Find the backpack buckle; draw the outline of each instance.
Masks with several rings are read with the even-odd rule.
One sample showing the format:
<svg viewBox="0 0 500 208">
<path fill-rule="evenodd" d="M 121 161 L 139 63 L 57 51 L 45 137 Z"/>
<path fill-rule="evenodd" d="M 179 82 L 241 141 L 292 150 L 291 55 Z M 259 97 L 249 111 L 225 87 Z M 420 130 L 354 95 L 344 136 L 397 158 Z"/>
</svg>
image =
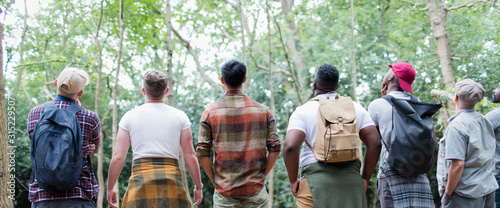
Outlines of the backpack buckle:
<svg viewBox="0 0 500 208">
<path fill-rule="evenodd" d="M 352 157 L 353 159 L 357 158 L 357 154 L 358 148 L 356 147 L 356 143 L 354 142 L 352 142 Z"/>
<path fill-rule="evenodd" d="M 332 143 L 330 152 L 332 156 L 331 155 L 331 159 L 336 159 L 337 154 L 336 145 L 337 144 L 333 144 Z"/>
<path fill-rule="evenodd" d="M 339 128 L 339 130 L 342 131 L 344 130 L 343 124 L 343 120 L 342 116 L 339 116 L 337 120 L 338 120 L 339 124 L 338 122 Z"/>
</svg>

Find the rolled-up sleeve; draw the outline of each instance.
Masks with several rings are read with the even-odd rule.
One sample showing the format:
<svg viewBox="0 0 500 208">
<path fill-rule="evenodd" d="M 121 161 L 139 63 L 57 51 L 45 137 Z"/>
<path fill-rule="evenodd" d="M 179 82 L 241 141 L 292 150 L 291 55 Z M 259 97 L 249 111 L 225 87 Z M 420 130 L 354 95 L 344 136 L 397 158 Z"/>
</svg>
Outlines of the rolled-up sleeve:
<svg viewBox="0 0 500 208">
<path fill-rule="evenodd" d="M 209 120 L 209 111 L 205 110 L 200 119 L 200 123 L 198 141 L 196 150 L 196 154 L 198 157 L 209 156 L 211 155 L 211 151 L 213 144 L 213 140 L 211 126 Z"/>
<path fill-rule="evenodd" d="M 276 122 L 273 116 L 268 109 L 268 125 L 267 132 L 268 132 L 266 141 L 266 145 L 269 152 L 280 152 L 281 150 L 281 145 L 280 138 L 277 132 L 276 123 Z"/>
</svg>

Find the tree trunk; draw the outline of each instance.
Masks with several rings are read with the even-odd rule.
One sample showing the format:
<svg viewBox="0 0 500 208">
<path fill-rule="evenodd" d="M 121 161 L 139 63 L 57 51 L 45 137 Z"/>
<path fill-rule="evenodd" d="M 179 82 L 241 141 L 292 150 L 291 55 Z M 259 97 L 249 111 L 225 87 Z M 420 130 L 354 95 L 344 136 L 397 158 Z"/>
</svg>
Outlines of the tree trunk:
<svg viewBox="0 0 500 208">
<path fill-rule="evenodd" d="M 298 81 L 292 66 L 287 48 L 283 39 L 284 39 L 281 30 L 281 28 L 278 23 L 276 19 L 277 18 L 273 18 L 274 22 L 277 28 L 277 29 L 280 39 L 281 44 L 284 51 L 285 56 L 289 70 L 290 77 L 292 78 L 293 84 L 295 86 L 293 86 L 297 94 L 298 99 L 300 103 L 299 105 L 305 102 L 306 101 L 302 98 L 300 89 L 300 85 Z"/>
<path fill-rule="evenodd" d="M 441 71 L 443 76 L 444 84 L 449 88 L 454 88 L 454 84 L 455 82 L 450 45 L 449 40 L 447 34 L 447 10 L 443 2 L 440 0 L 439 1 L 441 11 L 440 15 L 435 0 L 426 0 L 429 15 L 436 45 L 439 59 L 441 67 Z"/>
<path fill-rule="evenodd" d="M 94 111 L 99 117 L 100 113 L 99 111 L 100 109 L 99 101 L 100 95 L 100 91 L 102 72 L 103 61 L 102 60 L 102 48 L 99 39 L 99 32 L 102 21 L 104 10 L 103 4 L 104 0 L 101 0 L 101 8 L 99 21 L 96 29 L 95 42 L 96 47 L 98 51 L 97 57 L 98 61 L 98 65 L 97 70 L 98 76 L 96 81 L 95 102 L 95 107 Z M 106 189 L 105 186 L 103 172 L 103 147 L 104 139 L 102 132 L 102 127 L 100 131 L 101 139 L 101 144 L 98 149 L 97 160 L 97 177 L 100 190 L 98 194 L 97 204 L 97 208 L 103 208 L 104 194 Z M 102 117 L 101 118 L 102 121 Z"/>
<path fill-rule="evenodd" d="M 242 61 L 245 66 L 247 66 L 246 57 L 246 48 L 245 35 L 244 14 L 241 0 L 238 0 L 238 7 L 237 11 L 239 12 L 240 22 L 241 28 L 241 32 L 242 38 L 241 36 L 242 42 Z M 247 82 L 243 83 L 243 91 L 246 93 L 247 90 L 250 82 Z M 249 72 L 250 71 L 247 71 L 247 77 Z"/>
<path fill-rule="evenodd" d="M 387 0 L 387 4 L 383 9 L 381 4 L 379 9 L 381 14 L 380 15 L 381 26 L 382 36 L 381 34 L 382 42 L 385 44 L 387 44 L 387 33 L 385 29 L 385 15 L 387 11 L 390 7 L 390 1 L 392 0 Z"/>
<path fill-rule="evenodd" d="M 268 77 L 270 93 L 270 100 L 271 112 L 273 116 L 276 116 L 275 108 L 274 89 L 272 71 L 272 51 L 271 30 L 271 17 L 269 13 L 269 5 L 267 0 L 266 1 L 266 6 L 268 34 L 268 44 L 269 52 L 268 61 L 269 75 Z M 274 169 L 272 169 L 269 174 L 269 202 L 270 200 L 269 207 L 271 208 L 273 207 L 274 193 Z"/>
<path fill-rule="evenodd" d="M 305 63 L 302 57 L 298 31 L 295 24 L 292 12 L 292 8 L 295 0 L 280 0 L 282 7 L 282 11 L 286 21 L 288 25 L 288 28 L 291 33 L 286 39 L 286 43 L 288 50 L 291 55 L 292 60 L 294 64 L 298 80 L 296 81 L 300 84 L 299 89 L 306 89 L 310 88 L 310 83 L 308 73 L 305 68 Z M 301 95 L 306 95 L 305 93 Z"/>
<path fill-rule="evenodd" d="M 244 16 L 242 4 L 242 1 L 240 0 L 238 0 L 238 9 L 240 20 L 241 29 L 242 39 L 242 60 L 245 65 L 247 64 L 246 61 L 246 50 L 245 35 Z"/>
<path fill-rule="evenodd" d="M 175 84 L 173 69 L 173 59 L 172 34 L 172 30 L 171 19 L 172 17 L 170 0 L 167 0 L 166 8 L 167 18 L 167 32 L 166 36 L 167 54 L 168 54 L 167 59 L 168 63 L 167 64 L 168 82 L 169 92 L 167 96 L 169 105 L 175 107 L 176 104 L 175 99 L 175 92 L 174 88 Z M 182 148 L 179 151 L 179 165 L 182 175 L 182 182 L 186 188 L 187 191 L 189 191 L 187 179 L 187 176 L 185 164 L 183 157 Z"/>
<path fill-rule="evenodd" d="M 355 50 L 356 50 L 355 46 L 354 27 L 355 22 L 354 21 L 354 3 L 353 5 L 354 0 L 351 0 L 351 46 L 351 51 L 352 71 L 352 93 L 352 97 L 354 101 L 357 101 L 357 94 L 356 92 L 357 82 L 356 61 Z"/>
<path fill-rule="evenodd" d="M 199 58 L 195 51 L 187 40 L 182 37 L 178 31 L 177 31 L 172 27 L 171 26 L 172 31 L 179 39 L 184 46 L 185 46 L 189 53 L 193 58 L 196 64 L 197 69 L 200 74 L 204 80 L 208 82 L 211 86 L 219 92 L 223 94 L 224 90 L 220 84 L 218 84 L 207 75 L 206 74 L 205 70 L 203 69 L 199 60 Z"/>
<path fill-rule="evenodd" d="M 14 198 L 15 194 L 15 181 L 12 177 L 13 175 L 9 171 L 10 159 L 9 150 L 11 145 L 14 144 L 15 140 L 9 138 L 9 135 L 15 135 L 15 124 L 12 126 L 8 126 L 14 128 L 12 132 L 8 132 L 6 108 L 5 89 L 4 85 L 3 64 L 3 25 L 0 21 L 0 89 L 0 207 L 8 208 L 13 207 L 12 202 Z M 15 117 L 9 115 L 9 118 L 14 118 L 14 124 L 15 122 Z M 13 182 L 14 189 L 11 189 L 12 180 Z M 16 101 L 12 98 L 9 98 L 9 101 Z M 13 196 L 10 190 L 14 190 L 14 194 Z M 9 112 L 14 112 L 13 110 L 9 110 Z M 9 104 L 9 107 L 14 106 Z M 0 8 L 0 14 L 2 13 Z"/>
<path fill-rule="evenodd" d="M 171 17 L 172 17 L 171 10 L 170 0 L 167 0 L 166 10 L 167 16 L 167 31 L 166 36 L 167 54 L 168 54 L 167 59 L 168 86 L 170 90 L 168 95 L 168 101 L 169 105 L 174 106 L 175 106 L 175 97 L 174 84 L 175 84 L 173 72 L 173 60 L 172 62 L 173 56 L 172 38 L 172 34 Z"/>
<path fill-rule="evenodd" d="M 113 110 L 112 133 L 112 148 L 113 152 L 115 151 L 116 147 L 117 127 L 118 113 L 118 105 L 117 92 L 119 88 L 119 75 L 120 71 L 123 46 L 123 39 L 124 31 L 125 27 L 123 17 L 123 0 L 119 0 L 119 16 L 120 26 L 119 43 L 119 47 L 117 57 L 117 65 L 115 79 L 115 85 L 113 89 L 112 98 L 113 96 Z M 118 187 L 119 181 L 117 181 L 117 182 L 113 188 L 116 192 L 118 200 L 117 201 L 117 206 L 120 207 L 119 202 L 119 196 L 120 196 Z"/>
<path fill-rule="evenodd" d="M 23 64 L 24 62 L 24 44 L 28 27 L 27 22 L 28 15 L 27 0 L 24 0 L 24 6 L 25 14 L 23 18 L 23 33 L 21 36 L 21 41 L 19 47 L 20 61 L 19 63 Z M 23 80 L 24 72 L 24 67 L 17 67 L 17 75 L 15 85 L 13 90 L 11 94 L 12 98 L 17 98 L 22 83 L 24 79 Z"/>
<path fill-rule="evenodd" d="M 449 89 L 453 89 L 455 84 L 454 72 L 452 62 L 451 50 L 449 40 L 447 34 L 447 9 L 443 2 L 440 0 L 439 1 L 441 11 L 441 15 L 439 14 L 437 6 L 435 0 L 426 0 L 429 15 L 436 45 L 437 49 L 437 53 L 439 58 L 443 79 L 445 86 Z M 447 102 L 447 105 L 450 112 L 455 112 L 455 105 L 451 102 Z M 444 117 L 448 117 L 447 115 Z"/>
</svg>

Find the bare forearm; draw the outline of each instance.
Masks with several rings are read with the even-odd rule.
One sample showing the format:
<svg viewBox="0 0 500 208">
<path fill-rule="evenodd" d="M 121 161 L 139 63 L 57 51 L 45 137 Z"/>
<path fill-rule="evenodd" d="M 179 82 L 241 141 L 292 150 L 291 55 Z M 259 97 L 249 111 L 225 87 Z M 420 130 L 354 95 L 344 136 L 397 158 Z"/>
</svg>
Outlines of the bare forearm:
<svg viewBox="0 0 500 208">
<path fill-rule="evenodd" d="M 125 158 L 121 157 L 113 157 L 110 163 L 107 182 L 108 180 L 107 186 L 107 190 L 109 190 L 113 189 L 114 185 L 115 185 L 123 167 L 125 160 Z"/>
<path fill-rule="evenodd" d="M 197 187 L 201 187 L 202 181 L 201 183 L 200 171 L 198 163 L 198 160 L 194 153 L 190 153 L 192 154 L 183 154 L 183 155 L 185 159 L 186 165 L 193 181 L 194 183 Z"/>
<path fill-rule="evenodd" d="M 267 158 L 265 173 L 265 176 L 267 176 L 274 166 L 279 156 L 280 152 L 269 152 Z"/>
<path fill-rule="evenodd" d="M 456 187 L 458 184 L 462 175 L 464 168 L 464 161 L 460 160 L 452 160 L 452 161 L 449 168 L 448 178 L 448 182 L 446 186 L 446 193 L 450 195 L 455 191 Z"/>
<path fill-rule="evenodd" d="M 212 183 L 214 184 L 214 175 L 213 164 L 211 158 L 207 156 L 203 156 L 205 157 L 198 157 L 200 164 Z"/>
<path fill-rule="evenodd" d="M 372 174 L 377 164 L 379 157 L 381 149 L 381 142 L 378 130 L 375 126 L 369 126 L 360 130 L 360 138 L 366 146 L 366 153 L 364 159 L 364 165 L 362 173 L 362 178 L 366 180 L 370 180 Z"/>
<path fill-rule="evenodd" d="M 297 180 L 298 176 L 299 163 L 300 149 L 296 148 L 288 147 L 285 146 L 283 153 L 284 162 L 286 167 L 290 183 L 291 182 L 293 182 Z"/>
<path fill-rule="evenodd" d="M 380 153 L 380 147 L 374 146 L 370 147 L 367 147 L 366 152 L 364 159 L 364 163 L 362 177 L 363 179 L 370 180 L 372 174 L 375 169 L 376 168 Z"/>
</svg>

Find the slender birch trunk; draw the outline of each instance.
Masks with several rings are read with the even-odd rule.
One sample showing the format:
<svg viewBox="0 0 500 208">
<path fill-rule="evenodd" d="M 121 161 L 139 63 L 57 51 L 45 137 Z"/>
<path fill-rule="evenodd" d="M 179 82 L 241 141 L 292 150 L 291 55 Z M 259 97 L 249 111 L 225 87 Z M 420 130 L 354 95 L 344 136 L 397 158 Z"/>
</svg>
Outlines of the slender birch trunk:
<svg viewBox="0 0 500 208">
<path fill-rule="evenodd" d="M 98 61 L 98 65 L 97 70 L 98 76 L 96 81 L 95 102 L 95 108 L 94 110 L 97 115 L 100 116 L 100 107 L 99 103 L 102 72 L 103 61 L 102 60 L 102 49 L 99 38 L 99 32 L 101 25 L 103 17 L 104 10 L 104 6 L 103 4 L 104 0 L 101 0 L 101 8 L 99 21 L 96 29 L 95 42 L 96 47 L 98 51 L 97 57 Z M 106 189 L 104 184 L 103 167 L 103 142 L 105 138 L 103 136 L 102 127 L 100 131 L 101 139 L 101 144 L 98 149 L 97 158 L 97 177 L 100 190 L 98 194 L 97 204 L 97 208 L 103 208 L 104 194 Z"/>
<path fill-rule="evenodd" d="M 272 56 L 271 25 L 271 18 L 269 8 L 269 4 L 267 0 L 266 1 L 267 25 L 268 33 L 268 44 L 269 52 L 268 61 L 269 75 L 268 77 L 270 93 L 270 102 L 271 112 L 273 116 L 276 116 L 275 104 L 274 93 L 273 77 L 272 70 Z M 273 207 L 274 195 L 274 168 L 270 170 L 269 177 L 269 202 L 270 200 L 269 207 L 271 208 Z"/>
<path fill-rule="evenodd" d="M 119 0 L 119 19 L 120 23 L 119 46 L 117 57 L 117 65 L 115 79 L 115 86 L 114 86 L 112 95 L 113 99 L 113 112 L 112 131 L 112 135 L 113 139 L 112 142 L 112 146 L 113 152 L 115 151 L 116 147 L 117 127 L 118 113 L 118 105 L 117 92 L 119 88 L 119 75 L 120 71 L 123 46 L 123 39 L 124 31 L 125 27 L 123 17 L 123 0 Z M 119 181 L 117 181 L 117 182 L 113 188 L 116 192 L 117 196 L 120 196 L 118 187 Z M 117 206 L 120 207 L 119 202 L 119 198 L 117 201 Z"/>
</svg>

